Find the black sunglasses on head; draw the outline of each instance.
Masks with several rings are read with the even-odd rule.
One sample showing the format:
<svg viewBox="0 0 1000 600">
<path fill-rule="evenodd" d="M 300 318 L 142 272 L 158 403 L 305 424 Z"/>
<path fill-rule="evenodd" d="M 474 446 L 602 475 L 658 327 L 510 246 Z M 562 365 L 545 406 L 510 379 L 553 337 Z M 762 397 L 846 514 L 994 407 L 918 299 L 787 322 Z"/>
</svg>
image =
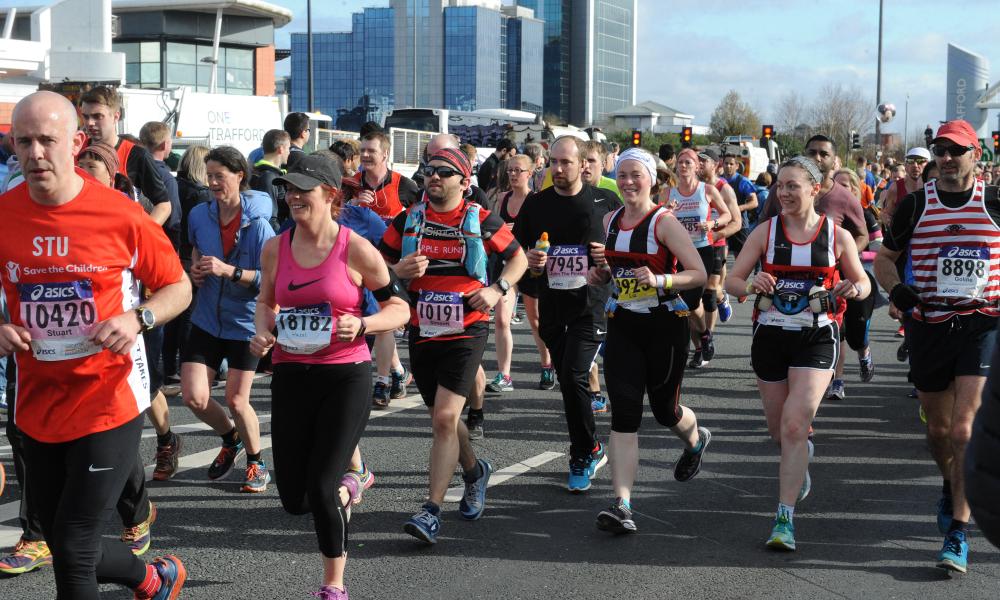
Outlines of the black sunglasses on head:
<svg viewBox="0 0 1000 600">
<path fill-rule="evenodd" d="M 966 146 L 952 145 L 946 146 L 934 145 L 931 150 L 936 157 L 944 157 L 946 153 L 953 157 L 959 157 L 964 155 L 968 152 L 973 150 L 975 146 Z"/>
<path fill-rule="evenodd" d="M 459 175 L 460 172 L 448 166 L 428 166 L 423 166 L 422 173 L 425 177 L 429 178 L 436 174 L 441 178 L 449 178 L 455 175 Z"/>
</svg>

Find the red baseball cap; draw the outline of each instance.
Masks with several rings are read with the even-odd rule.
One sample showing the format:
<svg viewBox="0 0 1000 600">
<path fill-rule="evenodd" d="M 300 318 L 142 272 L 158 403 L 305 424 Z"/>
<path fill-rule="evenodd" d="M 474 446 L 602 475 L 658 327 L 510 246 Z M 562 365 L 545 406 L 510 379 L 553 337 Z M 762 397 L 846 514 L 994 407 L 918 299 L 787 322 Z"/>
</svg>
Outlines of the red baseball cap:
<svg viewBox="0 0 1000 600">
<path fill-rule="evenodd" d="M 946 139 L 964 147 L 972 146 L 977 149 L 981 149 L 980 143 L 976 132 L 968 122 L 964 120 L 958 119 L 943 123 L 939 128 L 937 134 L 932 143 L 936 143 L 940 139 Z"/>
</svg>

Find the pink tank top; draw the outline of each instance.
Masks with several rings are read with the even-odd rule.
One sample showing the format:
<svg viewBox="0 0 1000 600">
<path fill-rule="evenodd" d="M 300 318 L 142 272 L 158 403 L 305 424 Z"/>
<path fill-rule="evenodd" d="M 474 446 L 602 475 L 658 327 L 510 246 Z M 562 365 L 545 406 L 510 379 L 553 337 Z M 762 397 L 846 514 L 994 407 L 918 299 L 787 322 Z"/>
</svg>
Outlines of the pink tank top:
<svg viewBox="0 0 1000 600">
<path fill-rule="evenodd" d="M 275 299 L 280 309 L 276 322 L 278 341 L 274 347 L 272 363 L 293 362 L 311 364 L 335 364 L 352 363 L 372 360 L 363 336 L 348 342 L 338 341 L 336 337 L 336 321 L 341 314 L 361 315 L 362 289 L 353 283 L 348 272 L 348 250 L 351 230 L 341 225 L 334 245 L 326 259 L 314 268 L 303 268 L 297 263 L 293 255 L 291 244 L 293 230 L 286 231 L 280 238 L 275 286 Z"/>
</svg>

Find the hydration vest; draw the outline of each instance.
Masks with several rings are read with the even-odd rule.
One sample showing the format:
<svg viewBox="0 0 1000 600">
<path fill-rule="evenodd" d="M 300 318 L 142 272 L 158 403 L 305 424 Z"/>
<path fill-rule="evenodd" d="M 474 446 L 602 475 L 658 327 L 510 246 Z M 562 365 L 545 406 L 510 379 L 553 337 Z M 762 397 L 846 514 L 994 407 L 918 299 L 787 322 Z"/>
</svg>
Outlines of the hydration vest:
<svg viewBox="0 0 1000 600">
<path fill-rule="evenodd" d="M 480 205 L 467 200 L 461 224 L 463 250 L 463 264 L 469 276 L 477 280 L 485 286 L 489 285 L 487 275 L 487 254 L 482 240 L 480 218 Z M 402 239 L 401 256 L 405 257 L 419 251 L 426 223 L 426 201 L 421 201 L 412 206 L 407 212 Z"/>
</svg>

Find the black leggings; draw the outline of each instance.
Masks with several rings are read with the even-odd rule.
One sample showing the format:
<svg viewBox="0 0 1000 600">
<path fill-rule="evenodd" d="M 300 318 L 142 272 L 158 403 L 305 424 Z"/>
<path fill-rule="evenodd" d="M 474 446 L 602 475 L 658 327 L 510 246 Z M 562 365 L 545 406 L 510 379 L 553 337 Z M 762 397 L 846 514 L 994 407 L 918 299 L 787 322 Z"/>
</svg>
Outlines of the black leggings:
<svg viewBox="0 0 1000 600">
<path fill-rule="evenodd" d="M 643 397 L 647 393 L 654 417 L 662 426 L 673 427 L 678 423 L 682 414 L 679 402 L 680 388 L 686 364 L 689 330 L 688 319 L 660 307 L 646 315 L 619 308 L 609 322 L 604 362 L 608 396 L 612 406 L 612 431 L 623 433 L 633 433 L 639 431 L 643 410 Z"/>
<path fill-rule="evenodd" d="M 299 363 L 275 363 L 271 385 L 272 395 L 272 447 L 277 487 L 283 507 L 287 512 L 297 515 L 312 513 L 320 550 L 325 557 L 332 558 L 343 556 L 346 550 L 348 526 L 345 508 L 341 504 L 339 491 L 341 478 L 347 470 L 353 453 L 367 424 L 371 408 L 371 362 L 325 365 L 310 365 Z"/>
<path fill-rule="evenodd" d="M 869 345 L 869 334 L 870 322 L 874 309 L 875 299 L 878 293 L 877 285 L 871 274 L 866 272 L 871 284 L 871 292 L 864 300 L 847 300 L 846 311 L 844 316 L 843 333 L 850 348 L 856 351 L 861 350 Z"/>
<path fill-rule="evenodd" d="M 128 547 L 118 539 L 102 537 L 104 528 L 113 512 L 124 485 L 133 468 L 139 445 L 143 420 L 142 415 L 116 428 L 64 443 L 42 443 L 25 434 L 23 447 L 27 478 L 32 500 L 32 508 L 37 511 L 45 538 L 53 555 L 57 595 L 60 600 L 99 600 L 98 583 L 117 583 L 133 589 L 142 583 L 146 572 L 145 564 L 131 553 Z"/>
</svg>

